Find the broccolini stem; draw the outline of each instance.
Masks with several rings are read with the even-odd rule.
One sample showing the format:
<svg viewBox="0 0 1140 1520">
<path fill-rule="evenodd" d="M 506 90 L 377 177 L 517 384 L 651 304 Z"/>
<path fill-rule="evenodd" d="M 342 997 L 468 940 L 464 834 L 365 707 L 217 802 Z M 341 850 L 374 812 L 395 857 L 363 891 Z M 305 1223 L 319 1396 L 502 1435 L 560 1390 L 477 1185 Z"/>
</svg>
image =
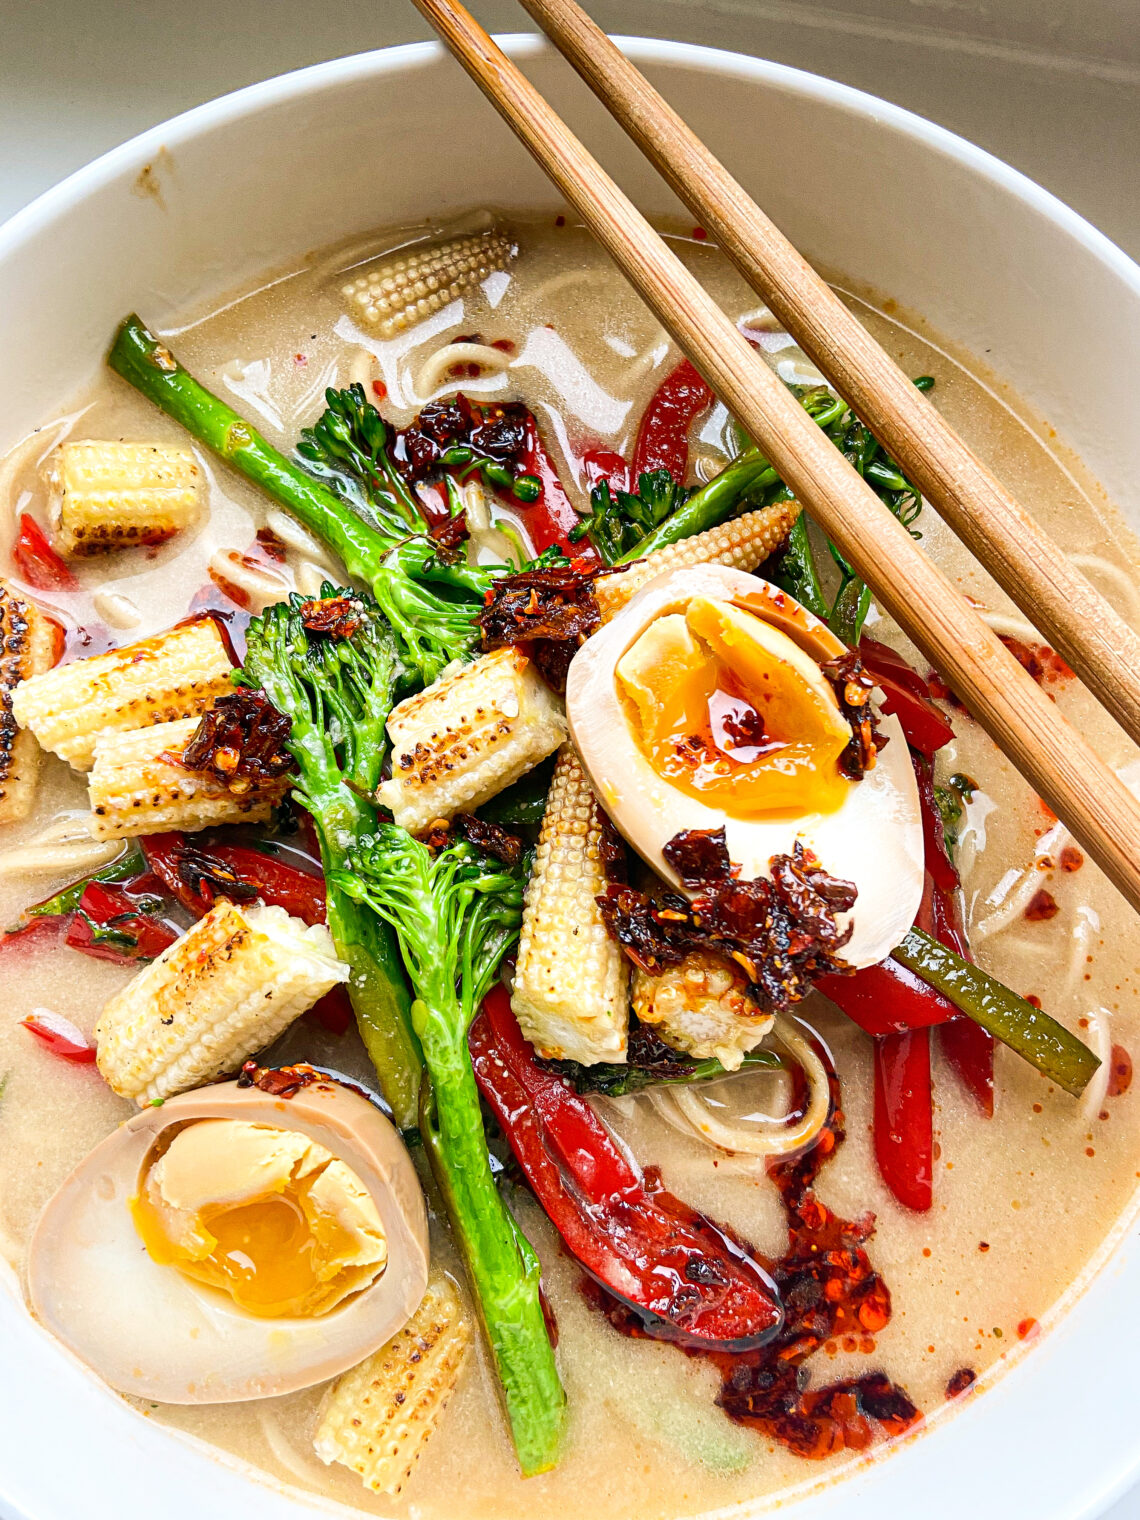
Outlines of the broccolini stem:
<svg viewBox="0 0 1140 1520">
<path fill-rule="evenodd" d="M 1094 1053 L 1052 1017 L 1031 1004 L 979 968 L 972 965 L 917 928 L 912 928 L 891 955 L 948 998 L 955 1006 L 1065 1090 L 1079 1096 L 1101 1063 Z"/>
<path fill-rule="evenodd" d="M 755 448 L 749 448 L 692 496 L 638 544 L 615 562 L 620 565 L 640 559 L 664 547 L 716 526 L 728 518 L 745 493 L 777 483 L 780 478 L 767 460 Z"/>
<path fill-rule="evenodd" d="M 526 1477 L 551 1469 L 558 1460 L 567 1400 L 557 1370 L 540 1297 L 540 1266 L 536 1253 L 502 1202 L 490 1168 L 477 1087 L 466 1050 L 440 1050 L 437 1045 L 424 1076 L 419 1117 L 421 1138 L 468 1271 L 486 1340 L 492 1352 L 520 1465 Z M 430 1014 L 419 1004 L 412 1006 L 417 1025 Z"/>
<path fill-rule="evenodd" d="M 273 447 L 241 416 L 198 382 L 150 332 L 134 313 L 122 322 L 108 356 L 108 365 L 207 447 L 290 510 L 338 554 L 351 575 L 368 582 L 390 546 L 381 535 L 345 507 L 338 497 Z"/>
</svg>

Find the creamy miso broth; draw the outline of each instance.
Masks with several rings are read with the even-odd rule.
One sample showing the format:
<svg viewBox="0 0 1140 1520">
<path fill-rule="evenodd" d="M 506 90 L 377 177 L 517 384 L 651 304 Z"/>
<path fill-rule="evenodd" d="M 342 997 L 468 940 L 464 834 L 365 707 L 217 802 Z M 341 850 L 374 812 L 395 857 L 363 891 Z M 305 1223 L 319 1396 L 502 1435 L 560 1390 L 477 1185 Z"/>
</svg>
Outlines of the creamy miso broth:
<svg viewBox="0 0 1140 1520">
<path fill-rule="evenodd" d="M 811 1390 L 883 1373 L 929 1424 L 953 1410 L 955 1393 L 992 1376 L 1047 1332 L 1127 1216 L 1140 1174 L 1140 1142 L 1128 1055 L 1140 1046 L 1140 1004 L 1133 914 L 969 716 L 946 701 L 955 737 L 936 754 L 935 779 L 970 778 L 958 848 L 971 950 L 983 968 L 1054 1015 L 1104 1061 L 1079 1100 L 998 1045 L 993 1117 L 985 1118 L 933 1041 L 934 1167 L 932 1207 L 916 1213 L 896 1201 L 875 1164 L 872 1040 L 817 993 L 791 1011 L 825 1045 L 838 1073 L 845 1138 L 817 1172 L 818 1200 L 847 1222 L 875 1215 L 863 1248 L 890 1295 L 890 1317 L 827 1339 L 805 1362 Z M 325 388 L 359 382 L 393 426 L 407 427 L 427 402 L 462 391 L 473 403 L 525 402 L 573 503 L 587 509 L 592 452 L 631 456 L 644 410 L 680 355 L 585 231 L 552 216 L 510 220 L 516 260 L 388 340 L 357 324 L 343 289 L 385 251 L 439 232 L 408 228 L 329 252 L 158 334 L 188 369 L 286 454 L 322 411 Z M 619 1332 L 582 1289 L 583 1275 L 532 1194 L 509 1173 L 504 1196 L 540 1258 L 569 1413 L 559 1466 L 521 1481 L 486 1346 L 477 1334 L 454 1393 L 399 1496 L 369 1494 L 353 1471 L 315 1456 L 312 1439 L 327 1384 L 249 1402 L 183 1406 L 136 1400 L 142 1413 L 245 1459 L 282 1481 L 373 1513 L 407 1517 L 611 1516 L 644 1519 L 700 1514 L 814 1485 L 883 1450 L 892 1427 L 872 1417 L 833 1454 L 813 1461 L 718 1408 L 721 1374 L 711 1358 Z M 164 545 L 69 561 L 78 591 L 31 591 L 10 561 L 2 572 L 68 625 L 68 659 L 158 634 L 186 617 L 202 586 L 260 609 L 293 588 L 317 598 L 322 577 L 345 583 L 335 557 L 281 521 L 279 506 L 194 443 L 207 511 Z M 114 1095 L 93 1066 L 64 1060 L 20 1025 L 38 1010 L 61 1012 L 89 1037 L 104 1005 L 138 968 L 85 956 L 44 934 L 0 947 L 4 992 L 0 1117 L 0 1245 L 19 1273 L 38 1214 L 67 1173 L 136 1106 Z M 1139 616 L 1136 541 L 1060 442 L 997 383 L 884 301 L 849 291 L 852 308 L 909 374 L 934 376 L 936 405 L 1130 622 Z M 663 1186 L 774 1261 L 787 1249 L 788 1219 L 764 1160 L 699 1141 L 661 1088 L 593 1102 L 640 1167 L 658 1167 Z M 8 523 L 25 511 L 48 523 L 42 464 L 65 438 L 188 444 L 185 432 L 109 372 L 0 464 Z M 1035 668 L 1049 693 L 1108 761 L 1140 785 L 1136 752 L 928 507 L 915 525 L 926 549 Z M 96 867 L 99 860 L 33 872 L 35 842 L 54 821 L 87 814 L 86 778 L 47 755 L 31 816 L 0 831 L 0 922 L 16 925 L 22 910 Z M 815 373 L 704 236 L 673 233 L 672 244 L 790 383 L 812 385 Z M 703 1088 L 713 1115 L 752 1134 L 789 1104 L 791 1084 L 780 1070 L 746 1067 Z M 375 1075 L 355 1030 L 337 1034 L 302 1016 L 272 1048 L 272 1064 L 309 1061 L 375 1086 Z M 715 477 L 738 444 L 719 404 L 700 417 L 689 443 L 689 484 Z M 464 1271 L 434 1190 L 427 1190 L 433 1260 L 463 1284 Z M 507 533 L 483 539 L 484 559 L 526 531 L 526 506 L 503 495 L 494 511 Z M 891 622 L 872 607 L 865 631 L 928 669 Z M 248 553 L 266 526 L 284 538 L 284 552 Z"/>
</svg>

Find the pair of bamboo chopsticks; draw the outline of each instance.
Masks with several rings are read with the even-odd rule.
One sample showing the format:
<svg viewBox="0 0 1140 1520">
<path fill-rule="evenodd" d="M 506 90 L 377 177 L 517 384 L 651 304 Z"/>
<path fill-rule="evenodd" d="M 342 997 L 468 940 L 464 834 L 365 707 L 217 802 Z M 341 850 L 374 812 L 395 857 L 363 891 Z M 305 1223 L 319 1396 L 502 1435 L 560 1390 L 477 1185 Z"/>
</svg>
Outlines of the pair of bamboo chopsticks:
<svg viewBox="0 0 1140 1520">
<path fill-rule="evenodd" d="M 414 0 L 418 7 L 688 356 L 899 625 L 946 678 L 969 710 L 1135 908 L 1140 909 L 1140 803 L 1070 724 L 797 403 L 772 371 L 544 99 L 457 0 Z M 724 248 L 782 323 L 917 483 L 945 519 L 1134 739 L 1140 740 L 1140 640 L 969 450 L 735 181 L 574 0 L 522 0 L 524 6 Z"/>
</svg>

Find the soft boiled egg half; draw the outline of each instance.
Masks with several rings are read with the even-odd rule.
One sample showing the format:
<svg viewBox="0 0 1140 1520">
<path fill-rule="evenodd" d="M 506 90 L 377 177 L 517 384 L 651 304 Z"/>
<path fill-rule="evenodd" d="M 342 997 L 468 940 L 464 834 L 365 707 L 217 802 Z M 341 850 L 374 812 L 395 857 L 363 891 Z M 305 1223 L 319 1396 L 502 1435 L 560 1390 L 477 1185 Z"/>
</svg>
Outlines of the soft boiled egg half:
<svg viewBox="0 0 1140 1520">
<path fill-rule="evenodd" d="M 880 719 L 882 746 L 862 779 L 847 779 L 838 760 L 852 733 L 821 665 L 847 651 L 839 639 L 791 596 L 751 574 L 719 565 L 666 572 L 646 585 L 609 623 L 587 640 L 570 665 L 566 701 L 571 737 L 598 797 L 622 834 L 655 871 L 675 883 L 662 848 L 680 830 L 725 828 L 730 858 L 747 880 L 767 873 L 771 856 L 791 853 L 799 840 L 827 872 L 855 883 L 856 906 L 839 920 L 853 928 L 842 958 L 858 968 L 883 960 L 913 925 L 924 887 L 923 834 L 916 782 L 901 727 L 893 716 Z"/>
<path fill-rule="evenodd" d="M 177 1404 L 239 1401 L 290 1392 L 329 1379 L 363 1360 L 400 1329 L 417 1307 L 426 1287 L 429 1256 L 425 1205 L 415 1171 L 396 1130 L 364 1095 L 323 1078 L 285 1098 L 232 1082 L 177 1096 L 130 1119 L 85 1158 L 47 1204 L 33 1238 L 28 1266 L 31 1307 L 44 1325 L 116 1389 L 141 1398 Z"/>
</svg>

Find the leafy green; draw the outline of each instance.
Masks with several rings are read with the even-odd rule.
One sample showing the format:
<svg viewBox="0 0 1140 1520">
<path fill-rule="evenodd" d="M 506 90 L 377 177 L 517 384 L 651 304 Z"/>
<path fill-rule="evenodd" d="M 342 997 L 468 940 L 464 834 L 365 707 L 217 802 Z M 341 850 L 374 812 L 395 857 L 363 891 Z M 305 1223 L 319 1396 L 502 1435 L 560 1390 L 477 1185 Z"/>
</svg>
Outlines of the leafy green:
<svg viewBox="0 0 1140 1520">
<path fill-rule="evenodd" d="M 504 1205 L 495 1183 L 467 1041 L 468 1027 L 518 932 L 522 914 L 524 871 L 492 861 L 467 840 L 453 842 L 436 854 L 395 824 L 380 824 L 371 838 L 360 841 L 330 878 L 336 889 L 371 910 L 393 928 L 415 992 L 411 1018 L 423 1052 L 426 1071 L 420 1106 L 420 1134 L 464 1259 L 503 1390 L 509 1422 L 524 1474 L 546 1470 L 556 1462 L 564 1417 L 565 1396 L 558 1377 L 540 1295 L 538 1258 Z"/>
<path fill-rule="evenodd" d="M 657 1086 L 685 1084 L 716 1079 L 731 1074 L 714 1058 L 700 1060 L 679 1058 L 638 1065 L 635 1052 L 631 1049 L 629 1060 L 623 1064 L 599 1063 L 586 1066 L 573 1061 L 562 1060 L 545 1063 L 569 1081 L 576 1091 L 583 1094 L 598 1094 L 615 1097 Z M 771 1050 L 760 1048 L 744 1054 L 742 1067 L 781 1067 L 783 1063 L 779 1055 Z"/>
</svg>

